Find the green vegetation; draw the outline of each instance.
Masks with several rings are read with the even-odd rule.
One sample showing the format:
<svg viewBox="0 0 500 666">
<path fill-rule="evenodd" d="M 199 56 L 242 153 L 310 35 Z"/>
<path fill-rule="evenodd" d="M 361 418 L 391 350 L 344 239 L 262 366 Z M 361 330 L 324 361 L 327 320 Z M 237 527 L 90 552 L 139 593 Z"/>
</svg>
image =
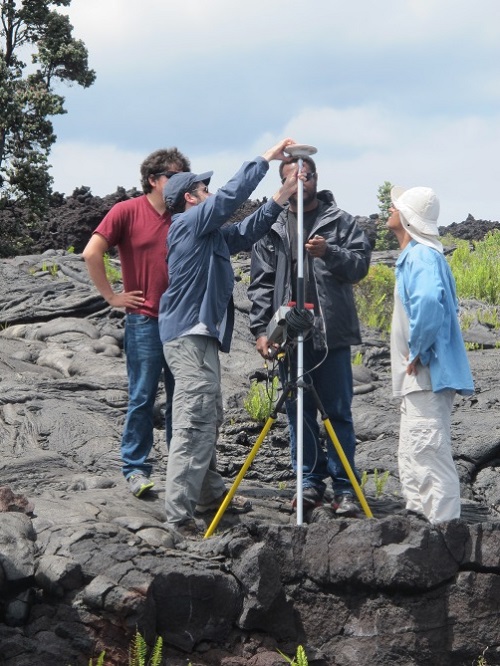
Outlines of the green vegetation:
<svg viewBox="0 0 500 666">
<path fill-rule="evenodd" d="M 250 274 L 241 267 L 238 267 L 235 271 L 235 278 L 243 283 L 243 284 L 248 285 L 250 284 Z"/>
<path fill-rule="evenodd" d="M 456 248 L 448 259 L 456 282 L 458 299 L 474 299 L 486 304 L 474 309 L 474 314 L 464 309 L 460 312 L 460 321 L 462 330 L 466 330 L 477 322 L 495 329 L 500 329 L 500 269 L 500 231 L 491 231 L 482 240 L 471 243 L 450 237 L 443 237 L 445 246 L 454 244 Z M 363 325 L 387 334 L 390 330 L 393 306 L 393 295 L 395 279 L 394 269 L 382 264 L 373 264 L 370 268 L 367 277 L 354 287 L 354 292 L 358 314 Z"/>
<path fill-rule="evenodd" d="M 383 495 L 385 487 L 391 473 L 387 470 L 380 475 L 378 468 L 374 468 L 372 477 L 375 490 L 375 497 L 379 498 Z M 361 488 L 363 491 L 368 482 L 370 477 L 369 473 L 365 469 L 362 473 L 360 484 Z"/>
<path fill-rule="evenodd" d="M 105 268 L 106 276 L 110 284 L 115 284 L 121 281 L 122 277 L 121 271 L 113 265 L 112 261 L 108 253 L 103 254 L 103 259 Z"/>
<path fill-rule="evenodd" d="M 20 217 L 16 209 L 11 207 L 12 214 L 2 230 L 2 257 L 20 253 L 31 246 L 30 231 L 39 223 L 49 206 L 52 181 L 49 171 L 48 157 L 52 146 L 56 142 L 51 117 L 65 113 L 63 97 L 55 92 L 61 83 L 77 84 L 85 88 L 93 84 L 96 73 L 88 67 L 88 53 L 83 42 L 74 38 L 68 16 L 58 12 L 55 8 L 70 5 L 72 0 L 33 0 L 22 2 L 11 0 L 0 0 L 0 209 L 15 204 L 28 207 L 29 217 Z"/>
<path fill-rule="evenodd" d="M 162 636 L 158 637 L 153 648 L 152 648 L 149 660 L 147 660 L 148 651 L 148 647 L 144 639 L 140 633 L 137 630 L 129 649 L 129 666 L 159 666 L 162 659 L 163 641 Z"/>
<path fill-rule="evenodd" d="M 99 655 L 95 663 L 95 666 L 104 666 L 105 651 L 102 651 Z M 89 666 L 94 666 L 94 662 L 91 658 L 89 661 Z"/>
<path fill-rule="evenodd" d="M 389 333 L 392 316 L 393 304 L 393 295 L 395 279 L 394 270 L 383 264 L 373 264 L 370 268 L 367 276 L 359 283 L 355 285 L 354 291 L 358 315 L 363 324 L 368 327 L 378 329 L 381 333 Z"/>
<path fill-rule="evenodd" d="M 280 655 L 284 658 L 286 662 L 292 666 L 308 666 L 308 660 L 305 651 L 303 647 L 299 645 L 297 648 L 296 654 L 294 658 L 290 658 L 279 650 L 277 650 Z"/>
<path fill-rule="evenodd" d="M 162 637 L 157 637 L 155 644 L 150 651 L 145 640 L 138 630 L 137 630 L 130 643 L 128 654 L 129 658 L 128 662 L 128 666 L 158 666 L 162 663 L 163 641 Z M 104 666 L 105 651 L 102 651 L 97 658 L 95 665 L 92 659 L 89 660 L 89 666 Z M 187 666 L 191 666 L 190 662 Z"/>
<path fill-rule="evenodd" d="M 359 351 L 358 350 L 352 359 L 352 365 L 357 366 L 362 365 L 363 358 L 363 354 Z"/>
<path fill-rule="evenodd" d="M 385 181 L 378 189 L 377 193 L 379 212 L 379 219 L 377 233 L 377 239 L 375 245 L 375 250 L 380 251 L 398 249 L 398 244 L 397 240 L 394 235 L 386 226 L 389 215 L 389 209 L 391 205 L 391 198 L 390 194 L 392 185 L 389 181 Z"/>
<path fill-rule="evenodd" d="M 483 651 L 481 655 L 474 661 L 472 666 L 488 666 L 488 663 L 486 659 L 485 654 L 488 649 L 488 647 L 486 647 Z"/>
<path fill-rule="evenodd" d="M 278 396 L 279 382 L 278 378 L 274 377 L 270 385 L 264 385 L 256 381 L 252 381 L 250 387 L 249 392 L 244 401 L 244 407 L 251 418 L 255 421 L 264 423 L 269 417 L 273 409 Z"/>
<path fill-rule="evenodd" d="M 472 245 L 467 241 L 457 240 L 455 249 L 449 260 L 450 266 L 454 275 L 457 287 L 457 293 L 460 298 L 473 298 L 489 304 L 500 305 L 500 231 L 490 231 L 481 241 L 473 241 Z"/>
<path fill-rule="evenodd" d="M 162 662 L 163 639 L 158 637 L 154 646 L 150 652 L 148 660 L 148 647 L 140 632 L 136 631 L 129 648 L 129 657 L 128 666 L 159 666 Z M 279 650 L 277 651 L 283 658 L 286 662 L 292 666 L 308 666 L 307 656 L 303 647 L 299 644 L 294 658 L 290 658 Z M 104 666 L 105 651 L 102 651 L 94 664 L 92 659 L 89 660 L 89 666 Z M 486 662 L 482 663 L 478 662 L 478 666 L 486 666 Z M 186 665 L 191 666 L 191 661 Z"/>
</svg>

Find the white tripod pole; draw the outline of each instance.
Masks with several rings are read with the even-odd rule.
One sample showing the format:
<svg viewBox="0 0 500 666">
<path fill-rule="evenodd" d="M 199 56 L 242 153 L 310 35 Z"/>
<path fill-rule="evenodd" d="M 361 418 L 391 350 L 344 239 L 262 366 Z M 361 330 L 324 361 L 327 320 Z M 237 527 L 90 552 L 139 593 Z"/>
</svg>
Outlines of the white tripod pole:
<svg viewBox="0 0 500 666">
<path fill-rule="evenodd" d="M 304 355 L 303 351 L 304 335 L 301 331 L 297 337 L 297 389 L 296 458 L 296 501 L 297 525 L 303 525 L 303 470 L 304 400 L 303 380 L 304 370 Z M 297 274 L 296 297 L 296 307 L 301 314 L 305 308 L 304 265 L 304 240 L 303 217 L 303 182 L 300 178 L 298 182 L 297 199 Z M 296 144 L 287 147 L 286 152 L 292 156 L 298 158 L 298 173 L 302 172 L 303 158 L 318 152 L 315 147 L 302 144 Z"/>
<path fill-rule="evenodd" d="M 296 503 L 297 525 L 303 525 L 303 444 L 304 422 L 303 416 L 304 410 L 304 399 L 302 382 L 304 361 L 303 350 L 304 335 L 300 332 L 297 338 L 297 423 L 296 431 L 297 439 L 296 445 L 297 447 L 297 458 L 296 462 L 297 468 L 296 491 L 297 502 Z M 304 290 L 303 283 L 304 277 L 303 272 L 304 250 L 303 209 L 303 182 L 300 178 L 298 181 L 297 202 L 297 237 L 298 241 L 297 256 L 297 308 L 304 307 Z M 298 163 L 298 169 L 300 174 L 303 165 L 303 161 L 300 157 Z"/>
</svg>

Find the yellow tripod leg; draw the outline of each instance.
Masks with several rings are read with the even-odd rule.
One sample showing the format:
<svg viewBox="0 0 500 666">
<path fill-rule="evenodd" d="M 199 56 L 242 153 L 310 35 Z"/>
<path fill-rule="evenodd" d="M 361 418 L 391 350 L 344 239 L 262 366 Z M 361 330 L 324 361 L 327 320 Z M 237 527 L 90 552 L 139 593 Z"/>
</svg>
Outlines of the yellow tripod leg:
<svg viewBox="0 0 500 666">
<path fill-rule="evenodd" d="M 341 461 L 355 491 L 357 497 L 362 507 L 365 514 L 368 518 L 372 518 L 373 515 L 367 503 L 360 486 L 338 439 L 329 419 L 327 417 L 323 422 L 332 442 Z"/>
<path fill-rule="evenodd" d="M 224 499 L 213 520 L 209 526 L 203 538 L 208 538 L 212 535 L 216 528 L 233 497 L 240 483 L 255 457 L 264 439 L 272 425 L 276 419 L 275 412 L 267 419 L 267 420 L 258 438 L 231 487 Z"/>
</svg>

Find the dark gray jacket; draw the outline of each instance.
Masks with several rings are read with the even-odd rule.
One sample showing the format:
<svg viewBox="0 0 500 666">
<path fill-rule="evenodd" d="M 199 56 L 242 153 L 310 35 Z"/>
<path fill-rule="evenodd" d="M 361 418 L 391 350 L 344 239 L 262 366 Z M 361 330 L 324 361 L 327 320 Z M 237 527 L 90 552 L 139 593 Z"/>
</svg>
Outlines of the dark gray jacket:
<svg viewBox="0 0 500 666">
<path fill-rule="evenodd" d="M 371 249 L 368 238 L 358 225 L 354 217 L 338 208 L 331 192 L 325 190 L 317 193 L 319 203 L 316 219 L 309 237 L 319 234 L 326 239 L 328 246 L 325 257 L 313 259 L 313 271 L 318 301 L 320 305 L 326 329 L 327 343 L 329 350 L 361 343 L 359 324 L 355 306 L 352 285 L 366 276 L 369 268 Z M 248 296 L 252 303 L 250 315 L 250 328 L 256 338 L 266 334 L 267 325 L 280 306 L 289 303 L 291 296 L 291 252 L 287 224 L 288 209 L 285 209 L 266 235 L 253 246 L 251 268 L 251 283 L 248 290 Z"/>
</svg>

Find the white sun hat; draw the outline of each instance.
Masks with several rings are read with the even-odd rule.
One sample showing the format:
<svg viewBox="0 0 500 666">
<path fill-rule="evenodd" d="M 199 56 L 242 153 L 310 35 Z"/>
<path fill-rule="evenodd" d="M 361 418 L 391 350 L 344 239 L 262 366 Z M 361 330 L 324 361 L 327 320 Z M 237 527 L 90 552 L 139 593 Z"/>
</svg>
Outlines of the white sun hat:
<svg viewBox="0 0 500 666">
<path fill-rule="evenodd" d="M 415 187 L 407 189 L 395 185 L 391 190 L 391 200 L 394 206 L 400 213 L 401 221 L 404 228 L 412 238 L 418 242 L 443 252 L 442 243 L 438 240 L 439 232 L 437 221 L 439 216 L 440 206 L 439 200 L 433 190 L 427 187 Z"/>
</svg>

